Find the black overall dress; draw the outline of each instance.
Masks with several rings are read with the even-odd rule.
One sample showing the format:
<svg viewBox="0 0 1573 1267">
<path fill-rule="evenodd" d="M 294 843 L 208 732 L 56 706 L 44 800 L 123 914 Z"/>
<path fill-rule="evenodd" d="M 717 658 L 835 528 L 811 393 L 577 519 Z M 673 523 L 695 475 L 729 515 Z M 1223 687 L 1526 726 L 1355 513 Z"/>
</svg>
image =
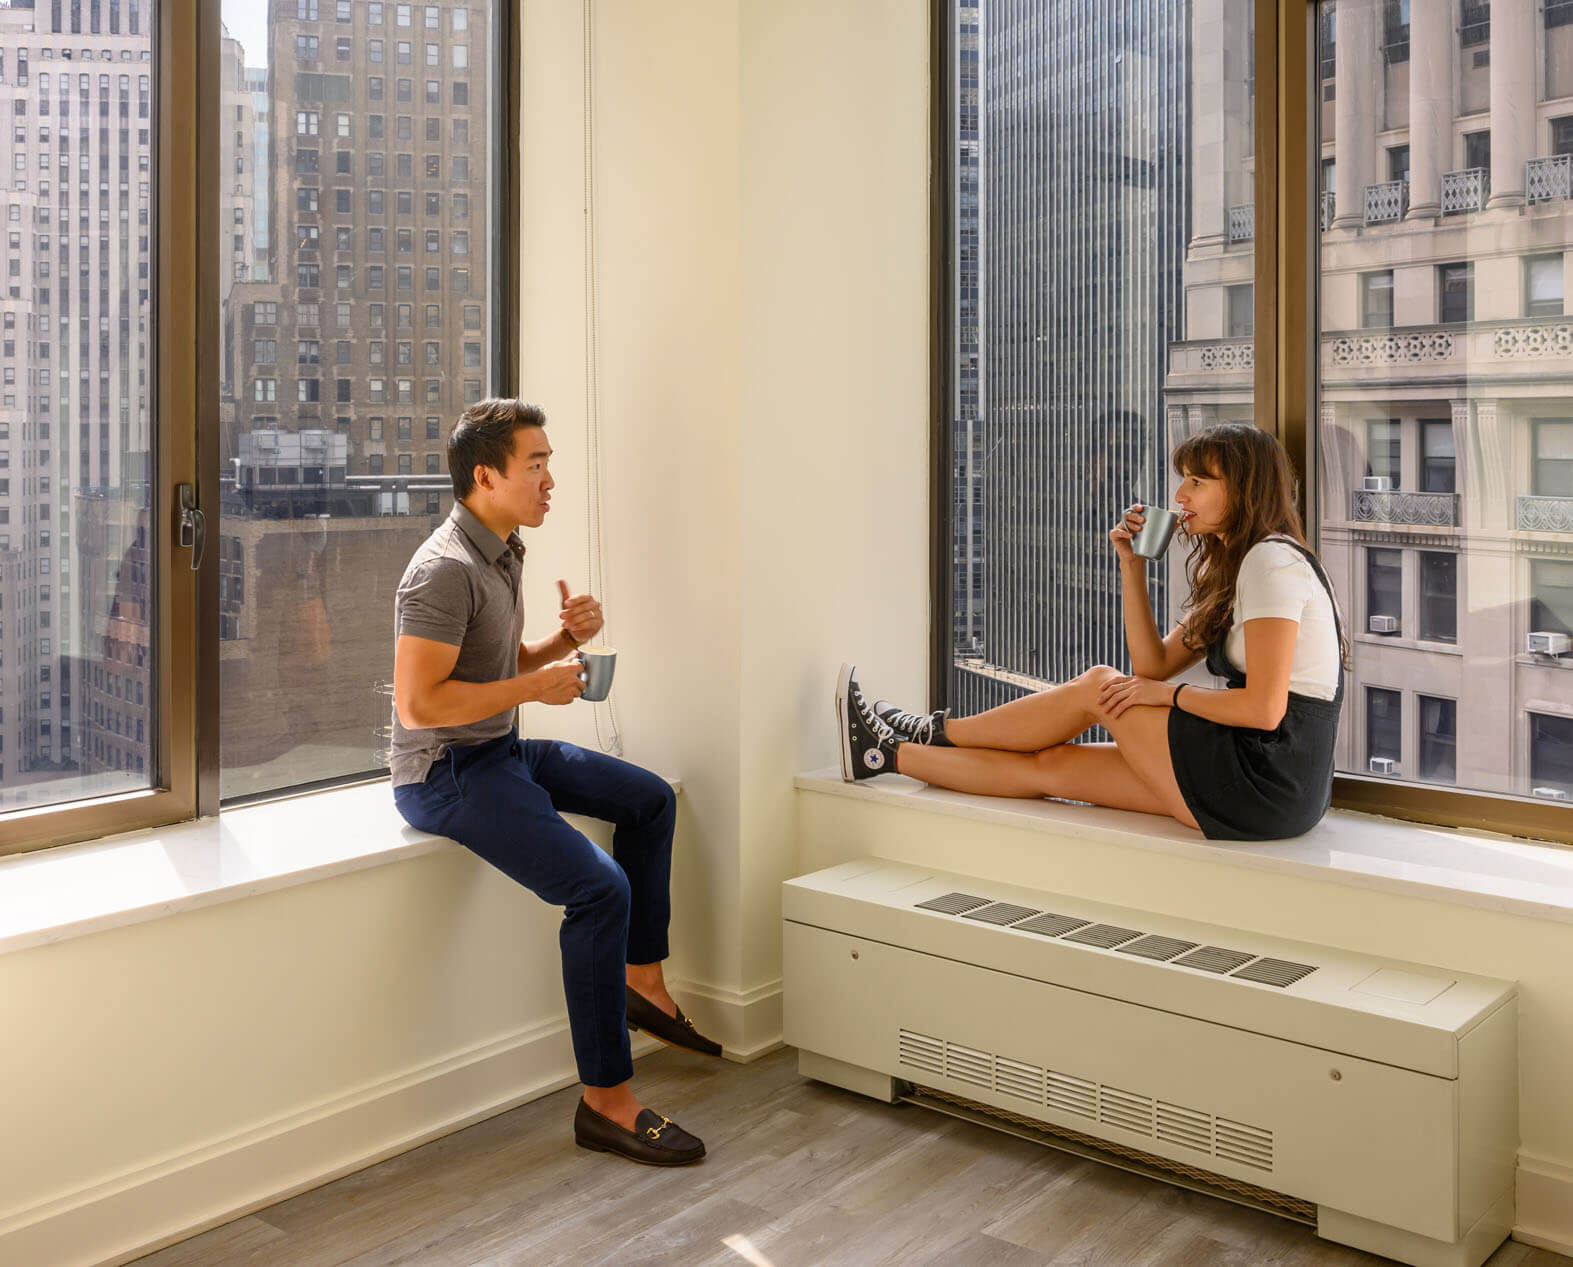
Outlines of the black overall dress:
<svg viewBox="0 0 1573 1267">
<path fill-rule="evenodd" d="M 1344 675 L 1341 665 L 1335 698 L 1323 700 L 1289 692 L 1287 710 L 1278 726 L 1270 731 L 1220 724 L 1183 711 L 1183 705 L 1169 710 L 1168 741 L 1175 775 L 1184 800 L 1206 838 L 1222 840 L 1271 840 L 1303 835 L 1320 821 L 1330 804 L 1337 728 L 1344 694 Z M 1233 689 L 1244 688 L 1247 678 L 1226 658 L 1227 631 L 1207 647 L 1206 668 Z M 1308 549 L 1287 538 L 1273 537 L 1298 549 L 1306 558 L 1329 595 L 1341 647 L 1342 628 L 1334 593 L 1318 561 Z"/>
</svg>

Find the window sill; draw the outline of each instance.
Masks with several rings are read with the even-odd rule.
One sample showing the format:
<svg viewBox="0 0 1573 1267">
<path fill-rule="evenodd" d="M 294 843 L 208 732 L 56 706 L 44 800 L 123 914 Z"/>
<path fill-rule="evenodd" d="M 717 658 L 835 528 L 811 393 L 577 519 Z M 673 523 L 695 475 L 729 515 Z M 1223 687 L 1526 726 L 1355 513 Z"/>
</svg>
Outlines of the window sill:
<svg viewBox="0 0 1573 1267">
<path fill-rule="evenodd" d="M 834 769 L 797 776 L 797 789 L 960 818 L 1257 870 L 1573 924 L 1573 850 L 1553 843 L 1410 823 L 1335 809 L 1308 835 L 1276 842 L 1209 842 L 1171 819 L 1051 800 L 1028 801 L 975 796 L 934 788 L 897 774 L 863 784 L 847 784 Z"/>
<path fill-rule="evenodd" d="M 0 859 L 0 954 L 48 944 L 454 848 L 452 841 L 417 831 L 399 817 L 386 779 L 238 808 L 207 819 Z"/>
</svg>

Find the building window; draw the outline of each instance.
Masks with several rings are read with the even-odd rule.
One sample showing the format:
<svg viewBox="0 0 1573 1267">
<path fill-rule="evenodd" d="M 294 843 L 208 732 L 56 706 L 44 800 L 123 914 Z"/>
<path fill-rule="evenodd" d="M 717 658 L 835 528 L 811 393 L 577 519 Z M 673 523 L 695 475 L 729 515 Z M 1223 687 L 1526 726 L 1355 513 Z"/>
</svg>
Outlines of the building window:
<svg viewBox="0 0 1573 1267">
<path fill-rule="evenodd" d="M 1525 316 L 1563 316 L 1564 290 L 1564 270 L 1562 253 L 1527 257 L 1525 261 Z"/>
<path fill-rule="evenodd" d="M 1247 284 L 1226 287 L 1228 313 L 1227 318 L 1227 336 L 1231 338 L 1244 338 L 1252 336 L 1254 331 L 1254 285 Z M 464 253 L 456 248 L 455 254 Z"/>
<path fill-rule="evenodd" d="M 296 35 L 296 49 L 297 59 L 303 61 L 312 61 L 317 59 L 319 55 L 318 49 L 319 43 L 317 36 Z"/>
<path fill-rule="evenodd" d="M 1424 780 L 1451 784 L 1456 781 L 1456 700 L 1420 695 L 1416 698 L 1419 708 L 1419 777 Z"/>
<path fill-rule="evenodd" d="M 1573 794 L 1573 717 L 1535 713 L 1529 713 L 1530 741 L 1531 788 Z"/>
<path fill-rule="evenodd" d="M 1421 491 L 1436 493 L 1456 493 L 1456 458 L 1454 434 L 1451 419 L 1420 419 L 1421 461 Z"/>
<path fill-rule="evenodd" d="M 1556 156 L 1573 155 L 1573 116 L 1564 116 L 1551 119 L 1552 154 Z M 1573 3 L 1568 6 L 1573 11 Z"/>
<path fill-rule="evenodd" d="M 1393 273 L 1391 269 L 1362 273 L 1361 278 L 1362 303 L 1361 324 L 1363 328 L 1391 328 L 1394 323 Z"/>
<path fill-rule="evenodd" d="M 1464 165 L 1466 169 L 1483 169 L 1489 174 L 1491 163 L 1491 138 L 1489 130 L 1481 130 L 1464 134 Z"/>
<path fill-rule="evenodd" d="M 1410 178 L 1410 145 L 1391 146 L 1388 150 L 1388 180 L 1407 182 Z"/>
<path fill-rule="evenodd" d="M 1530 579 L 1531 597 L 1528 629 L 1533 632 L 1555 632 L 1573 635 L 1573 562 L 1554 559 L 1531 559 L 1530 564 Z"/>
<path fill-rule="evenodd" d="M 1439 321 L 1445 324 L 1471 322 L 1474 318 L 1473 293 L 1473 262 L 1463 262 L 1438 266 L 1439 297 L 1440 303 Z"/>
<path fill-rule="evenodd" d="M 1367 442 L 1365 476 L 1386 481 L 1377 491 L 1398 490 L 1401 486 L 1400 419 L 1369 419 L 1366 423 Z"/>
<path fill-rule="evenodd" d="M 1367 562 L 1367 630 L 1391 635 L 1399 632 L 1402 609 L 1402 553 L 1399 549 L 1368 548 L 1366 552 Z"/>
<path fill-rule="evenodd" d="M 1422 640 L 1452 644 L 1457 643 L 1457 555 L 1449 552 L 1419 551 L 1420 627 L 1419 636 Z"/>
<path fill-rule="evenodd" d="M 1532 419 L 1531 424 L 1533 450 L 1531 490 L 1533 496 L 1558 497 L 1573 497 L 1573 419 Z"/>
<path fill-rule="evenodd" d="M 1459 34 L 1460 44 L 1465 47 L 1488 43 L 1490 39 L 1490 0 L 1460 0 L 1460 21 Z"/>
<path fill-rule="evenodd" d="M 1369 770 L 1379 774 L 1397 774 L 1402 749 L 1401 703 L 1401 691 L 1375 687 L 1367 687 L 1367 750 Z"/>
<path fill-rule="evenodd" d="M 1383 0 L 1384 26 L 1383 53 L 1387 65 L 1396 65 L 1408 62 L 1410 54 L 1410 0 Z M 1434 4 L 1436 0 L 1423 0 Z"/>
</svg>

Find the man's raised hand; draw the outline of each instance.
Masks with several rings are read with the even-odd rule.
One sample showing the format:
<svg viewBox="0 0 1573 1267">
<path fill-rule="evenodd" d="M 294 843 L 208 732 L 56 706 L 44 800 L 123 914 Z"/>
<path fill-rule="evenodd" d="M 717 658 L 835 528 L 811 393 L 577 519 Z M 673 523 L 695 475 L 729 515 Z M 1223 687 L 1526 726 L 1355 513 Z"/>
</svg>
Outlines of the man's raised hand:
<svg viewBox="0 0 1573 1267">
<path fill-rule="evenodd" d="M 577 643 L 584 644 L 600 632 L 604 625 L 604 616 L 599 602 L 590 594 L 571 595 L 566 580 L 558 579 L 562 605 L 559 615 L 560 621 L 572 639 Z"/>
</svg>

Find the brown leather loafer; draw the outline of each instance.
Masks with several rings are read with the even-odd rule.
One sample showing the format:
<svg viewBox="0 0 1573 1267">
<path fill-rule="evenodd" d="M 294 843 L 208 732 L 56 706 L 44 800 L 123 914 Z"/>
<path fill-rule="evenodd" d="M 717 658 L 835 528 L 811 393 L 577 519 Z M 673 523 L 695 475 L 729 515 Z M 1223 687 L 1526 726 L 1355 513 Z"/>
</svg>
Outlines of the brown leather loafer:
<svg viewBox="0 0 1573 1267">
<path fill-rule="evenodd" d="M 615 1153 L 642 1164 L 662 1166 L 684 1165 L 698 1161 L 706 1155 L 703 1141 L 685 1131 L 670 1120 L 647 1109 L 642 1110 L 636 1120 L 635 1129 L 631 1131 L 593 1110 L 582 1098 L 577 1108 L 574 1124 L 575 1141 L 579 1146 L 590 1150 Z"/>
<path fill-rule="evenodd" d="M 722 1046 L 699 1033 L 679 1007 L 675 1017 L 667 1015 L 655 1004 L 631 988 L 626 991 L 626 1012 L 628 1029 L 638 1031 L 642 1030 L 667 1045 L 717 1057 L 722 1055 Z"/>
</svg>

